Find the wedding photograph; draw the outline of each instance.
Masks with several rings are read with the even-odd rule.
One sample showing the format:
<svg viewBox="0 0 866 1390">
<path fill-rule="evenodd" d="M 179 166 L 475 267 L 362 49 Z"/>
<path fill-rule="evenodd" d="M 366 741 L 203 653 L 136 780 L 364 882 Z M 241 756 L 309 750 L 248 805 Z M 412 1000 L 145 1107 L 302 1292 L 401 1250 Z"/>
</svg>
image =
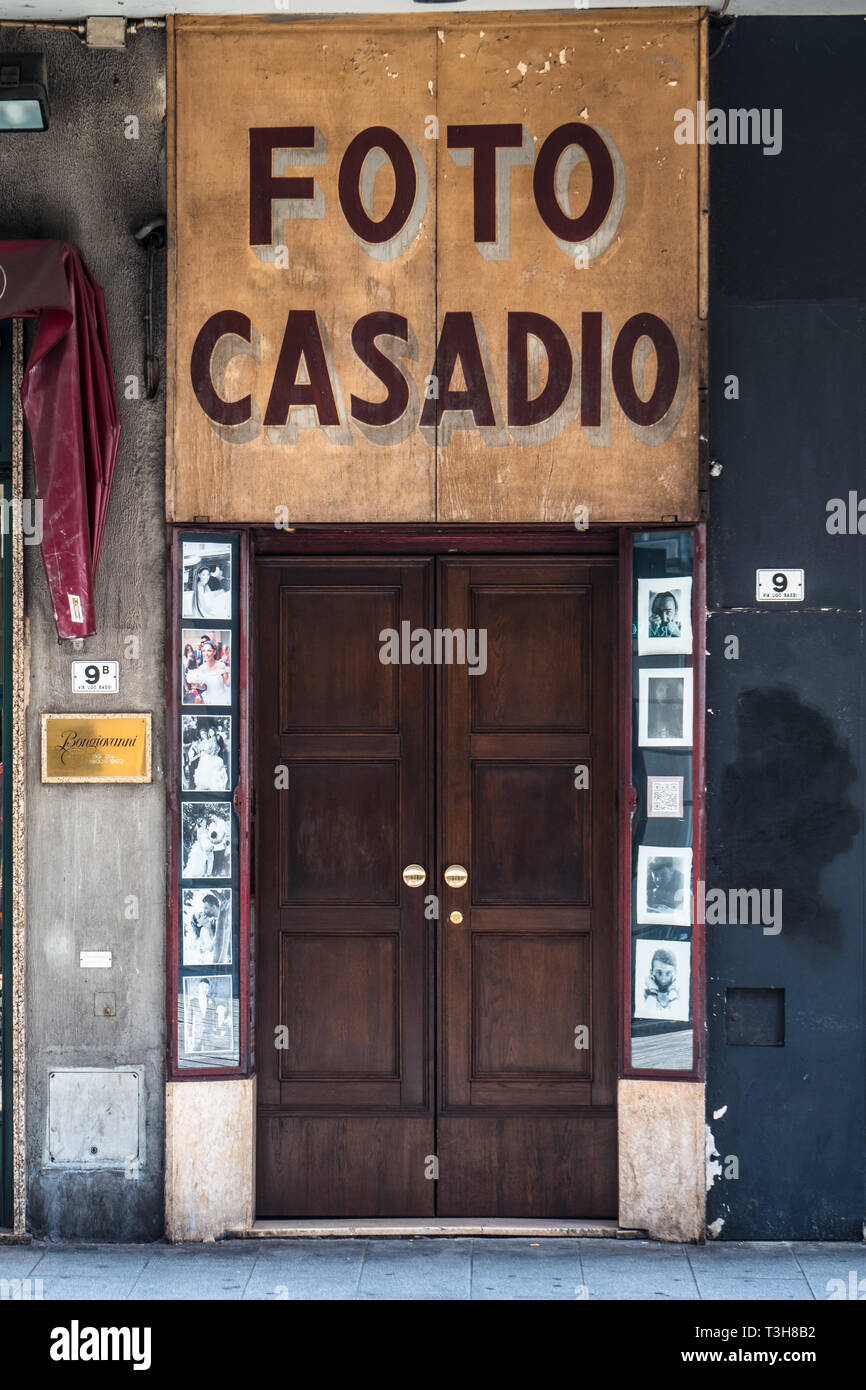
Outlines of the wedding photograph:
<svg viewBox="0 0 866 1390">
<path fill-rule="evenodd" d="M 231 716 L 204 716 L 183 714 L 181 718 L 182 755 L 182 787 L 184 791 L 224 792 L 230 789 L 231 755 Z"/>
<path fill-rule="evenodd" d="M 227 802 L 184 801 L 182 805 L 182 877 L 186 879 L 222 879 L 231 877 L 231 805 Z"/>
<path fill-rule="evenodd" d="M 183 1009 L 184 1051 L 188 1058 L 198 1054 L 210 1054 L 218 1056 L 230 1056 L 234 1051 L 232 981 L 229 975 L 190 975 L 183 978 Z"/>
<path fill-rule="evenodd" d="M 232 698 L 231 653 L 232 636 L 230 630 L 189 628 L 182 631 L 181 691 L 183 705 L 213 705 L 230 706 Z"/>
<path fill-rule="evenodd" d="M 209 889 L 183 889 L 182 894 L 182 965 L 228 965 L 232 963 L 232 895 L 230 887 Z"/>
<path fill-rule="evenodd" d="M 232 618 L 231 605 L 231 548 L 223 541 L 183 541 L 183 561 L 182 617 L 187 618 L 200 618 L 208 621 Z"/>
</svg>

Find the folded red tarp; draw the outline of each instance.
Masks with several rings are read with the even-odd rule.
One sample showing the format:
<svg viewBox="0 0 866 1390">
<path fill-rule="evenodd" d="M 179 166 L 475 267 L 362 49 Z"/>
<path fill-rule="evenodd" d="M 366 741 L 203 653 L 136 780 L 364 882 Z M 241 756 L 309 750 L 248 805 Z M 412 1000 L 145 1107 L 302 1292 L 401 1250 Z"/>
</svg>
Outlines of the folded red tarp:
<svg viewBox="0 0 866 1390">
<path fill-rule="evenodd" d="M 42 502 L 42 553 L 58 635 L 62 639 L 90 636 L 95 632 L 94 583 L 115 466 L 120 431 L 103 296 L 75 247 L 56 241 L 0 241 L 0 317 L 40 319 L 35 344 L 24 372 L 21 397 L 33 452 L 36 498 Z"/>
</svg>

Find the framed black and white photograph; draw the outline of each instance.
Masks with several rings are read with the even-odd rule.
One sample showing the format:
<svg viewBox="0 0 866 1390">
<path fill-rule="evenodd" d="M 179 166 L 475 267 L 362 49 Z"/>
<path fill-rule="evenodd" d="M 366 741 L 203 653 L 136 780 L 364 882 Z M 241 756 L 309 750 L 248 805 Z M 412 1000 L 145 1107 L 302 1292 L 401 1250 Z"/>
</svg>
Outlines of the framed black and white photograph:
<svg viewBox="0 0 866 1390">
<path fill-rule="evenodd" d="M 228 802 L 184 802 L 182 808 L 182 878 L 189 880 L 214 879 L 226 879 L 231 877 L 231 809 Z"/>
<path fill-rule="evenodd" d="M 210 541 L 184 541 L 182 547 L 183 580 L 182 585 L 182 617 L 207 620 L 231 620 L 232 593 L 231 580 L 231 545 L 227 539 Z"/>
<path fill-rule="evenodd" d="M 634 997 L 634 1018 L 688 1022 L 690 1014 L 690 969 L 691 945 L 687 942 L 657 941 L 646 937 L 634 941 L 635 992 Z"/>
<path fill-rule="evenodd" d="M 691 668 L 652 668 L 639 670 L 638 742 L 640 747 L 691 747 L 693 719 L 693 674 Z"/>
<path fill-rule="evenodd" d="M 224 792 L 230 790 L 231 772 L 231 720 L 229 716 L 183 714 L 181 718 L 181 732 L 182 790 L 188 792 Z"/>
<path fill-rule="evenodd" d="M 684 776 L 647 775 L 647 786 L 646 813 L 648 819 L 657 818 L 682 818 L 684 807 Z"/>
<path fill-rule="evenodd" d="M 230 631 L 214 627 L 182 629 L 181 681 L 183 705 L 230 706 L 232 697 L 231 682 L 232 640 Z"/>
<path fill-rule="evenodd" d="M 688 926 L 691 922 L 691 879 L 692 849 L 683 847 L 639 846 L 638 853 L 636 907 L 636 920 L 639 925 L 650 925 L 654 924 Z"/>
<path fill-rule="evenodd" d="M 234 1054 L 234 1013 L 231 975 L 217 975 L 190 975 L 183 979 L 183 1024 L 184 1052 L 189 1057 L 197 1057 L 206 1054 L 213 1056 L 230 1056 Z"/>
<path fill-rule="evenodd" d="M 232 917 L 231 888 L 204 888 L 184 889 L 182 893 L 182 965 L 232 965 Z"/>
<path fill-rule="evenodd" d="M 638 654 L 643 655 L 688 654 L 692 652 L 691 599 L 692 581 L 691 577 L 678 577 L 673 579 L 651 578 L 638 578 L 637 616 Z"/>
</svg>

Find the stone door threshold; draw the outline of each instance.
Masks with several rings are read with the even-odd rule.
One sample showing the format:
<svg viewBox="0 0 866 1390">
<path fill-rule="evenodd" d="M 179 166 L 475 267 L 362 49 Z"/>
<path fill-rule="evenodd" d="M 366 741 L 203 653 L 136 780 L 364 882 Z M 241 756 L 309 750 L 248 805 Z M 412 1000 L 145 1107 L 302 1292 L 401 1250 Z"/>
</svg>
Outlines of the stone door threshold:
<svg viewBox="0 0 866 1390">
<path fill-rule="evenodd" d="M 0 1228 L 0 1245 L 5 1244 L 29 1244 L 32 1239 L 29 1233 L 17 1231 L 10 1228 Z"/>
<path fill-rule="evenodd" d="M 279 1220 L 273 1219 L 258 1220 L 251 1227 L 227 1229 L 226 1238 L 388 1238 L 414 1236 L 437 1237 L 535 1237 L 542 1238 L 585 1237 L 631 1239 L 641 1238 L 645 1233 L 620 1228 L 614 1220 L 553 1220 L 479 1217 L 475 1218 L 432 1218 Z"/>
</svg>

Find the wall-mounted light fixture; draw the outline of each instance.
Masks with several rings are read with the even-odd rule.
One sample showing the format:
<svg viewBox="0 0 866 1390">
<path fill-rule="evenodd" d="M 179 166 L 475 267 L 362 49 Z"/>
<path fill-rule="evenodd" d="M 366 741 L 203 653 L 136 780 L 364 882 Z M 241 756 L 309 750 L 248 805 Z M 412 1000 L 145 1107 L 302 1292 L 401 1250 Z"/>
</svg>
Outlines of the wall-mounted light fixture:
<svg viewBox="0 0 866 1390">
<path fill-rule="evenodd" d="M 46 61 L 43 55 L 24 52 L 0 53 L 0 132 L 31 132 L 48 130 L 49 121 Z"/>
</svg>

